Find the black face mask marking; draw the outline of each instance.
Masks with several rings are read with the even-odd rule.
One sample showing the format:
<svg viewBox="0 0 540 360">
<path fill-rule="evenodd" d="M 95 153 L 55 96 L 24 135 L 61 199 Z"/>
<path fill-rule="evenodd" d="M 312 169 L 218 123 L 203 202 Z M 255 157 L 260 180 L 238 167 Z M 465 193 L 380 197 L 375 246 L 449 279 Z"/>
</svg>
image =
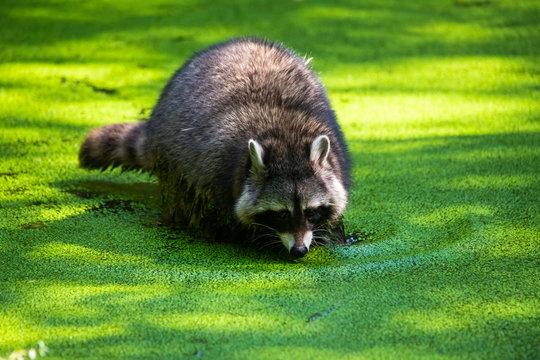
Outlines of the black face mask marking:
<svg viewBox="0 0 540 360">
<path fill-rule="evenodd" d="M 304 210 L 304 215 L 307 220 L 310 224 L 317 225 L 322 224 L 327 221 L 330 217 L 332 211 L 330 206 L 320 206 L 316 208 L 309 208 Z"/>
<path fill-rule="evenodd" d="M 287 210 L 273 211 L 275 210 L 269 210 L 255 215 L 254 218 L 256 224 L 261 224 L 274 230 L 280 233 L 283 233 L 288 231 L 291 225 L 292 214 Z"/>
<path fill-rule="evenodd" d="M 311 229 L 312 228 L 325 223 L 331 216 L 332 210 L 331 206 L 320 206 L 318 207 L 305 209 L 302 214 L 300 209 L 296 207 L 294 214 L 287 210 L 270 210 L 254 215 L 254 223 L 270 228 L 279 233 L 295 233 L 298 229 L 303 228 Z"/>
</svg>

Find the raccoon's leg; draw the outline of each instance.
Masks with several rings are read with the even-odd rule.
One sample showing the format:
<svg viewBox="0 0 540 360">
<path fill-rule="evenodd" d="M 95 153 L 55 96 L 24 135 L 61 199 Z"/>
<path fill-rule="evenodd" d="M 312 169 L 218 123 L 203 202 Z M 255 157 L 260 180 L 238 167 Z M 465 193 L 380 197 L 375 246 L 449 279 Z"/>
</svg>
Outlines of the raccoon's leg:
<svg viewBox="0 0 540 360">
<path fill-rule="evenodd" d="M 213 240 L 228 242 L 239 242 L 242 240 L 247 240 L 246 229 L 235 221 L 230 212 L 215 204 L 208 196 L 198 193 L 196 188 L 188 183 L 178 170 L 172 169 L 163 161 L 157 159 L 156 167 L 160 185 L 162 197 L 163 220 L 168 223 L 185 230 L 189 230 L 193 236 Z"/>
<path fill-rule="evenodd" d="M 89 169 L 106 169 L 110 167 L 122 166 L 125 169 L 134 169 L 151 170 L 154 164 L 152 157 L 147 149 L 146 138 L 147 140 L 146 127 L 146 123 L 142 122 L 138 123 L 126 123 L 116 124 L 98 128 L 89 132 L 79 152 L 79 163 L 81 167 Z"/>
</svg>

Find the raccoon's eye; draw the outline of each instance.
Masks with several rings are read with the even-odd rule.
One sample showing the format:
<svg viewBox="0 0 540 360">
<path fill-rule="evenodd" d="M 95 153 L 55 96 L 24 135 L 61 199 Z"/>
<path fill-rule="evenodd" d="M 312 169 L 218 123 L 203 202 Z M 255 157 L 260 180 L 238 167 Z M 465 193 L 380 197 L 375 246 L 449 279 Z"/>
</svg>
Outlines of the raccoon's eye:
<svg viewBox="0 0 540 360">
<path fill-rule="evenodd" d="M 254 222 L 264 226 L 264 227 L 268 227 L 278 232 L 285 232 L 290 223 L 291 214 L 288 210 L 284 210 L 278 211 L 269 210 L 258 214 L 254 215 Z"/>
<path fill-rule="evenodd" d="M 312 223 L 320 223 L 327 219 L 330 216 L 331 212 L 331 208 L 327 206 L 321 206 L 317 208 L 309 208 L 304 210 L 304 215 L 309 222 Z"/>
<path fill-rule="evenodd" d="M 316 222 L 320 219 L 320 215 L 317 209 L 307 209 L 304 211 L 304 215 L 308 221 L 312 223 Z"/>
<path fill-rule="evenodd" d="M 285 219 L 289 217 L 290 213 L 288 210 L 280 210 L 282 211 L 277 211 L 276 213 L 277 217 L 279 217 L 281 219 Z"/>
</svg>

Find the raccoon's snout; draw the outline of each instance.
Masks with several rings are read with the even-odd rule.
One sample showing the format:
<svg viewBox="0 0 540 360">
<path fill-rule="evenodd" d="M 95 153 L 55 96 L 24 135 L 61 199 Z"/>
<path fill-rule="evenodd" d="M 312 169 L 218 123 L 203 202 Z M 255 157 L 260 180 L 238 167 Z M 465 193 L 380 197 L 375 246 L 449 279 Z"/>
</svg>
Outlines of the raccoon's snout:
<svg viewBox="0 0 540 360">
<path fill-rule="evenodd" d="M 291 256 L 295 257 L 293 258 L 298 258 L 302 257 L 306 255 L 308 251 L 308 247 L 304 246 L 299 247 L 293 246 L 290 251 Z"/>
<path fill-rule="evenodd" d="M 280 237 L 284 246 L 288 249 L 291 256 L 295 258 L 299 258 L 304 256 L 308 253 L 310 245 L 312 241 L 312 231 L 307 231 L 304 233 L 299 233 L 295 235 L 288 233 L 284 233 L 280 234 Z"/>
</svg>

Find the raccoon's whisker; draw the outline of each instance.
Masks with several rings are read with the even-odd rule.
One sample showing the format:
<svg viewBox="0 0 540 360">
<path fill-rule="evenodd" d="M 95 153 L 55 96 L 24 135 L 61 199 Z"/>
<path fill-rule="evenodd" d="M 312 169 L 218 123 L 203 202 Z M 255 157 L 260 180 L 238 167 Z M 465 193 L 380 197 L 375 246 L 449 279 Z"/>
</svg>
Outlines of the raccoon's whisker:
<svg viewBox="0 0 540 360">
<path fill-rule="evenodd" d="M 324 233 L 319 233 L 313 232 L 313 237 L 316 238 L 327 238 L 332 235 L 330 232 Z"/>
<path fill-rule="evenodd" d="M 313 232 L 313 237 L 326 238 L 332 235 L 330 234 L 332 233 L 319 233 Z"/>
<path fill-rule="evenodd" d="M 324 236 L 313 236 L 312 239 L 320 240 L 329 241 L 331 240 L 328 237 Z"/>
<path fill-rule="evenodd" d="M 327 246 L 331 244 L 331 242 L 330 242 L 325 239 L 321 241 L 319 240 L 321 239 L 314 239 L 316 240 L 312 240 L 312 243 L 318 246 Z"/>
<path fill-rule="evenodd" d="M 331 232 L 327 229 L 323 228 L 317 228 L 313 229 L 314 234 L 316 232 L 325 232 L 329 233 Z"/>
<path fill-rule="evenodd" d="M 253 225 L 265 228 L 270 230 L 276 233 L 279 232 L 276 229 L 261 223 L 260 223 L 255 222 L 251 224 Z"/>
<path fill-rule="evenodd" d="M 326 229 L 316 229 L 318 230 L 313 230 L 313 235 L 316 236 L 323 236 L 332 235 L 332 232 Z"/>
<path fill-rule="evenodd" d="M 262 238 L 275 239 L 280 239 L 279 235 L 276 233 L 272 231 L 273 232 L 263 232 L 259 233 L 254 237 L 253 241 L 254 241 L 258 240 Z"/>
<path fill-rule="evenodd" d="M 281 243 L 281 240 L 278 238 L 268 238 L 268 241 L 265 241 L 265 243 Z"/>
<path fill-rule="evenodd" d="M 254 242 L 261 239 L 280 239 L 278 235 L 276 234 L 262 234 L 257 236 L 253 239 L 253 243 Z"/>
<path fill-rule="evenodd" d="M 332 243 L 331 239 L 330 239 L 326 236 L 321 236 L 315 235 L 312 237 L 312 241 L 316 244 L 322 246 L 327 245 Z"/>
<path fill-rule="evenodd" d="M 261 244 L 260 249 L 269 248 L 269 249 L 273 249 L 278 247 L 283 248 L 283 245 L 281 241 L 279 240 L 270 240 L 272 241 L 263 242 L 265 243 Z"/>
<path fill-rule="evenodd" d="M 332 242 L 329 238 L 325 237 L 314 237 L 312 241 L 313 241 L 313 240 L 318 242 L 319 243 L 323 243 L 327 244 Z"/>
<path fill-rule="evenodd" d="M 256 236 L 255 235 L 252 239 L 252 242 L 255 242 L 261 239 L 267 238 L 271 238 L 271 235 L 269 234 L 260 234 Z"/>
<path fill-rule="evenodd" d="M 273 241 L 271 242 L 267 242 L 263 244 L 260 248 L 262 249 L 265 248 L 269 248 L 271 249 L 277 247 L 278 245 L 282 245 L 282 242 L 280 241 Z"/>
</svg>

